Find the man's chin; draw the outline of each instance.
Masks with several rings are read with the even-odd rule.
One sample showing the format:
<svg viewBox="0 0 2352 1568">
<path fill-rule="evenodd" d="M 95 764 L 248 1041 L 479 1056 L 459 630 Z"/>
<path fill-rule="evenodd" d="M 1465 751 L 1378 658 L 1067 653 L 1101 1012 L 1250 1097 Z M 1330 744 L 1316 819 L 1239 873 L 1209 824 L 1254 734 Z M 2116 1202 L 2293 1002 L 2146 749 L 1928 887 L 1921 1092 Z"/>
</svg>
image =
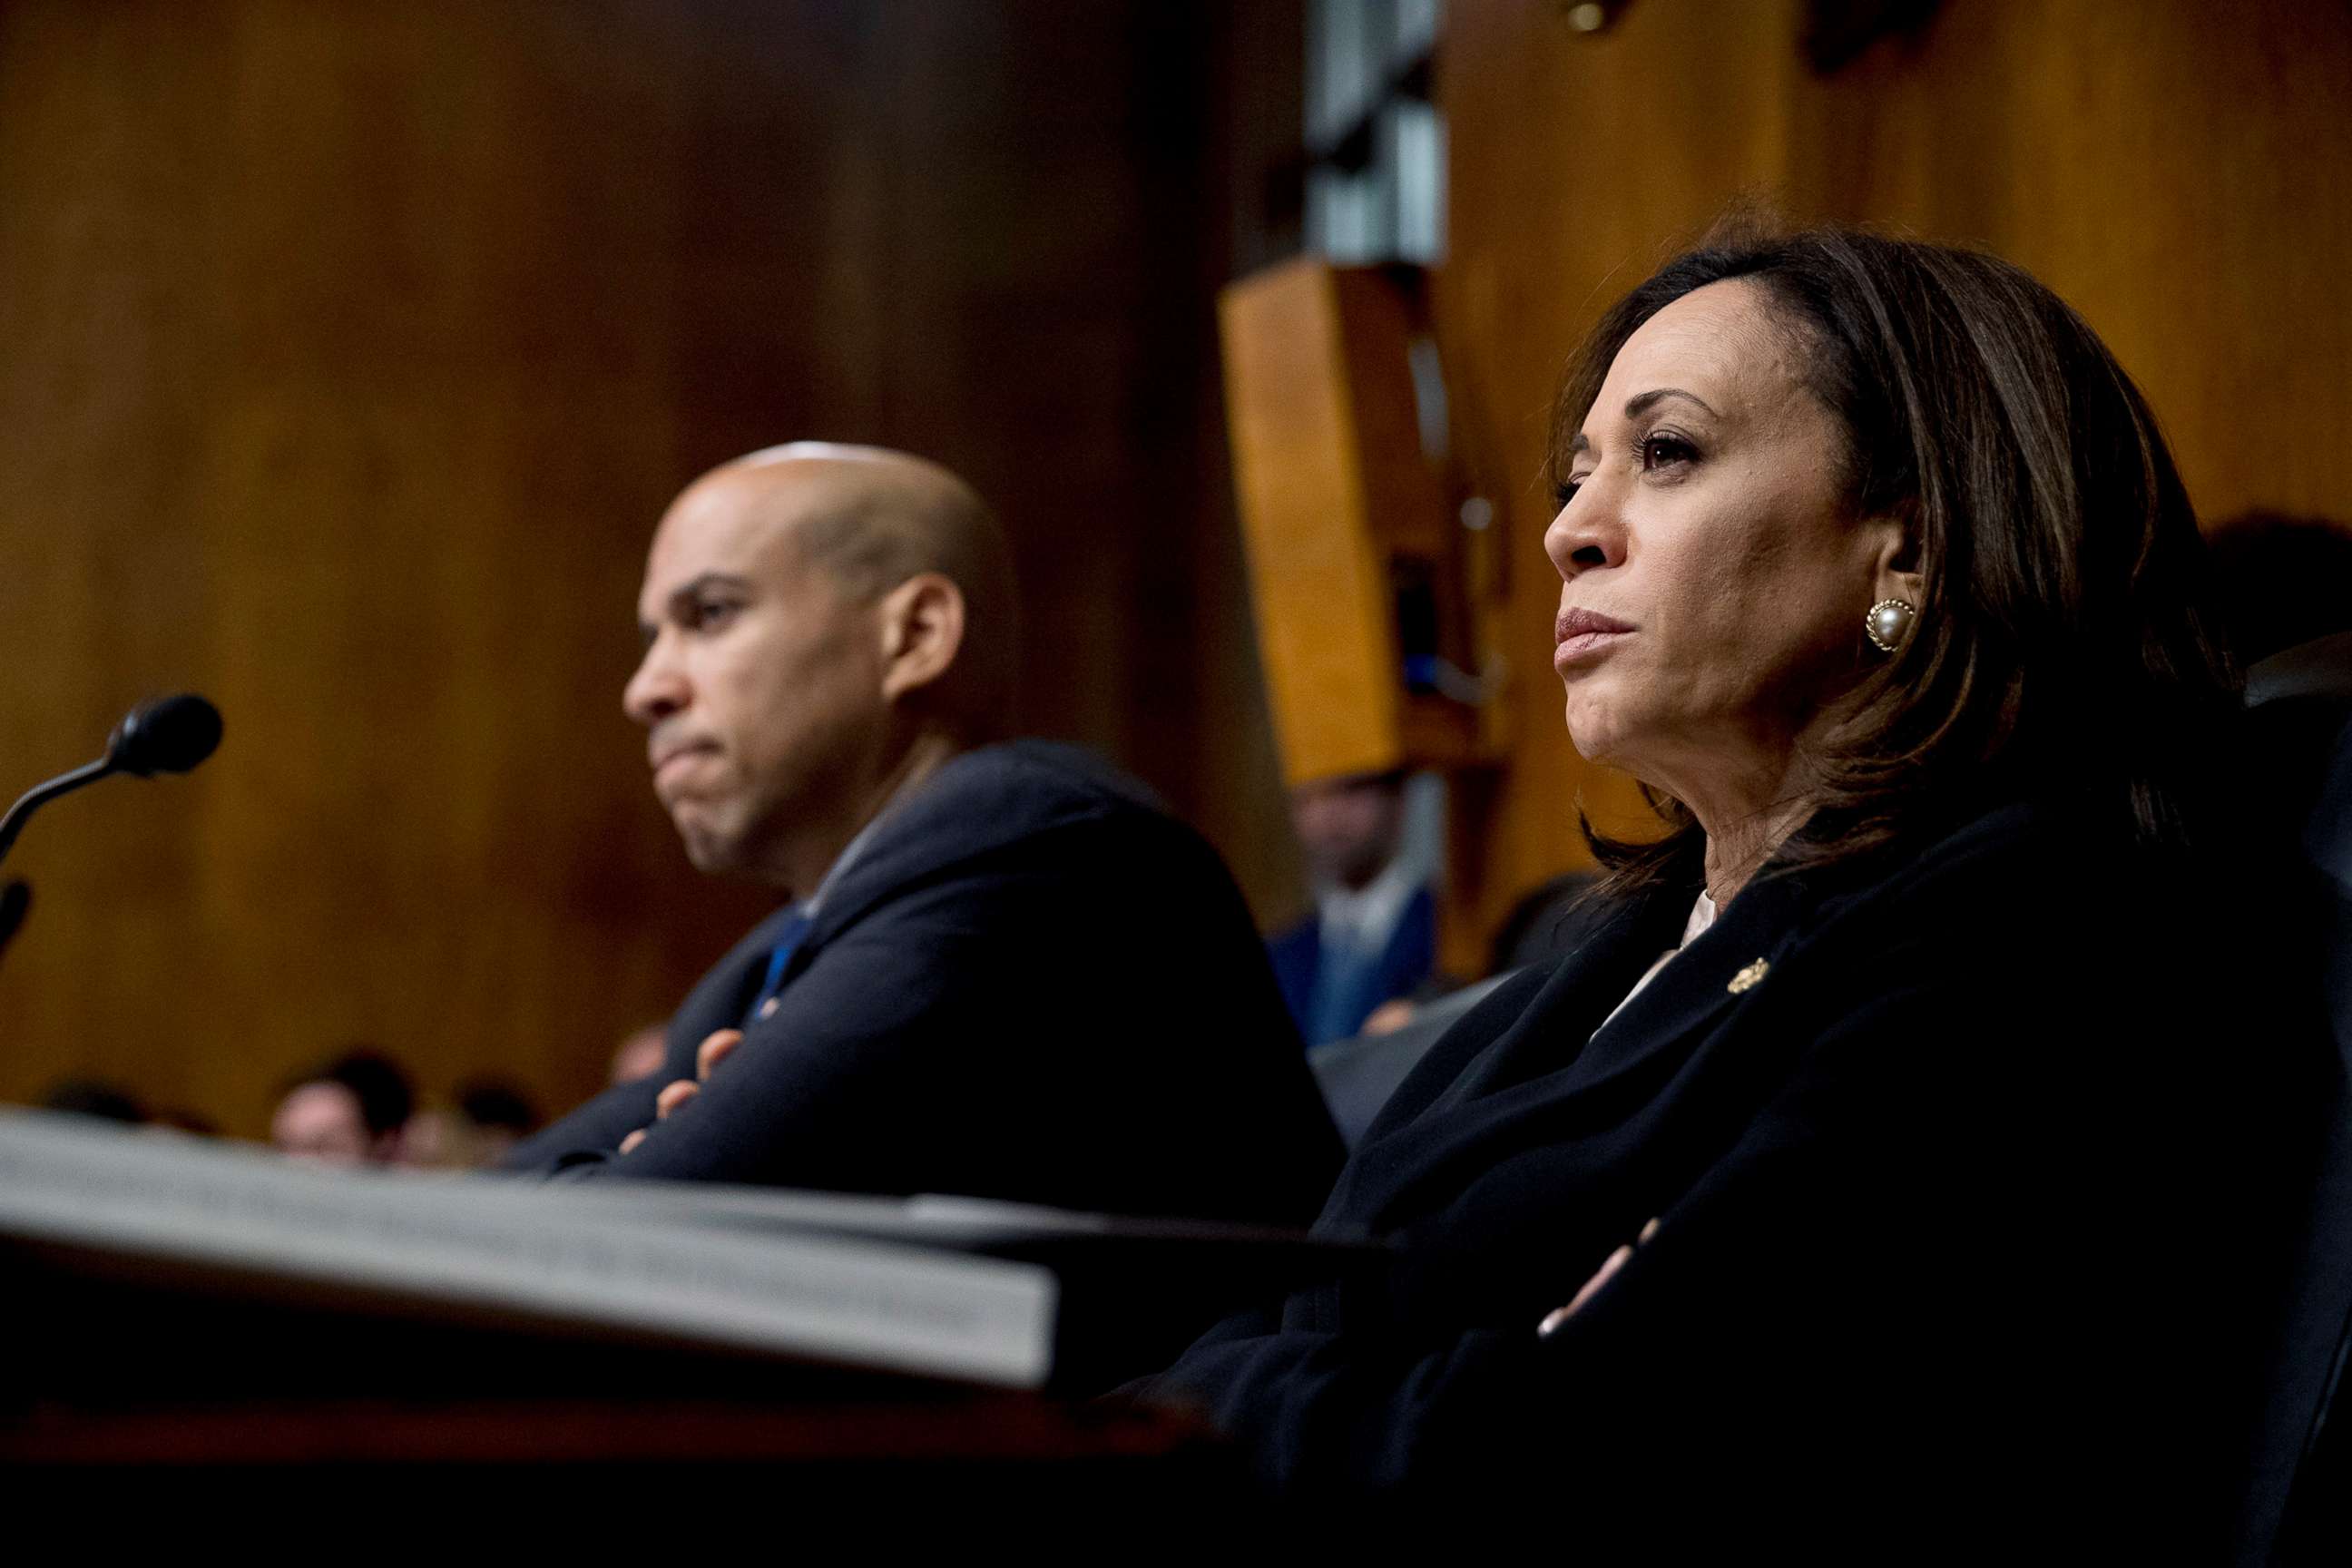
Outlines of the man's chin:
<svg viewBox="0 0 2352 1568">
<path fill-rule="evenodd" d="M 740 869 L 742 860 L 740 837 L 723 830 L 691 810 L 674 809 L 671 816 L 688 858 L 698 871 L 715 876 L 732 875 Z"/>
<path fill-rule="evenodd" d="M 743 863 L 739 847 L 730 841 L 716 841 L 688 837 L 683 841 L 688 862 L 700 873 L 718 877 L 732 877 L 742 874 Z"/>
</svg>

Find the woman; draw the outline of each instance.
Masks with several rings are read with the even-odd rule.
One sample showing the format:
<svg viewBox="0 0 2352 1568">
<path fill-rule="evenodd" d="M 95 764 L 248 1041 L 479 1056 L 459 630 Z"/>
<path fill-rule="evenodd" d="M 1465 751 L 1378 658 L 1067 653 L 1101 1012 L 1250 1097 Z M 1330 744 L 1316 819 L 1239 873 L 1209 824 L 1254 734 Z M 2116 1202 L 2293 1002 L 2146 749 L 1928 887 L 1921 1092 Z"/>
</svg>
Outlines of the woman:
<svg viewBox="0 0 2352 1568">
<path fill-rule="evenodd" d="M 1389 1275 L 1315 1288 L 1225 1322 L 1151 1388 L 1207 1408 L 1287 1494 L 1380 1492 L 1547 1514 L 1571 1549 L 1605 1533 L 1649 1548 L 1872 1542 L 1897 1559 L 1933 1545 L 2147 1540 L 2210 1560 L 2227 1538 L 2325 1068 L 2315 1035 L 2249 1023 L 2271 994 L 2263 888 L 2235 874 L 2203 774 L 2227 745 L 2234 678 L 2198 617 L 2195 521 L 2147 407 L 2086 324 L 2022 272 L 1990 258 L 1855 233 L 1720 242 L 1675 259 L 1606 315 L 1564 397 L 1549 553 L 1562 580 L 1556 661 L 1575 745 L 1653 789 L 1675 831 L 1652 847 L 1607 844 L 1611 919 L 1559 967 L 1509 983 L 1437 1045 L 1374 1123 L 1320 1222 L 1396 1238 Z"/>
</svg>

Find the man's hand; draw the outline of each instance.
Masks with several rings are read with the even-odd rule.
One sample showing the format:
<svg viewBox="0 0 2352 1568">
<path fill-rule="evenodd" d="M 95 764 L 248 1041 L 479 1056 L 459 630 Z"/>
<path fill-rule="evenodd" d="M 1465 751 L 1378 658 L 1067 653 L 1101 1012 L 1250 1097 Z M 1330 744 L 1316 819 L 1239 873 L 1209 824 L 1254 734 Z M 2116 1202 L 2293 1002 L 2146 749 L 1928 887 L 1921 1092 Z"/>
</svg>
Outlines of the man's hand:
<svg viewBox="0 0 2352 1568">
<path fill-rule="evenodd" d="M 701 1082 L 707 1081 L 715 1068 L 740 1045 L 742 1036 L 740 1029 L 724 1028 L 712 1032 L 698 1047 L 696 1055 L 696 1078 L 675 1080 L 661 1089 L 656 1099 L 656 1121 L 665 1120 L 698 1093 Z M 617 1152 L 625 1156 L 645 1140 L 649 1129 L 638 1129 L 623 1140 Z"/>
<path fill-rule="evenodd" d="M 1547 1315 L 1537 1327 L 1539 1337 L 1549 1337 L 1593 1298 L 1622 1268 L 1633 1257 L 1637 1247 L 1648 1243 L 1659 1229 L 1659 1220 L 1654 1217 L 1642 1229 L 1635 1243 L 1620 1247 L 1609 1255 L 1596 1272 L 1575 1294 L 1569 1303 Z"/>
</svg>

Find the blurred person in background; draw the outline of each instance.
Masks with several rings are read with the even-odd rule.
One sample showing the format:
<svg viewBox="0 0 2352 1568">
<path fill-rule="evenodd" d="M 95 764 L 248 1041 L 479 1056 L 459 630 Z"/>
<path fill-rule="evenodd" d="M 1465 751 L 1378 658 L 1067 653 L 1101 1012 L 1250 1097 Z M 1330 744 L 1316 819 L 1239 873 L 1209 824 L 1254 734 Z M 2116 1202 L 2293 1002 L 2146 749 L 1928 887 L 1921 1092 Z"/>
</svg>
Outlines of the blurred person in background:
<svg viewBox="0 0 2352 1568">
<path fill-rule="evenodd" d="M 1383 1005 L 1411 998 L 1432 976 L 1435 952 L 1434 902 L 1424 869 L 1403 853 L 1407 773 L 1398 771 L 1317 781 L 1293 790 L 1289 806 L 1314 896 L 1314 909 L 1304 920 L 1269 939 L 1268 952 L 1290 1014 L 1309 1047 L 1356 1035 Z"/>
<path fill-rule="evenodd" d="M 404 1135 L 415 1107 L 414 1091 L 406 1073 L 381 1051 L 362 1047 L 292 1080 L 279 1100 L 271 1118 L 271 1142 L 283 1153 L 312 1163 L 350 1166 L 395 1163 L 401 1159 Z"/>
<path fill-rule="evenodd" d="M 457 1089 L 455 1109 L 428 1108 L 417 1110 L 411 1118 L 403 1135 L 399 1163 L 422 1169 L 476 1170 L 496 1167 L 539 1124 L 537 1116 L 520 1091 L 499 1079 L 476 1079 Z"/>
<path fill-rule="evenodd" d="M 2250 667 L 2273 656 L 2352 632 L 2352 526 L 2336 520 L 2251 510 L 2212 523 L 2207 534 L 2216 609 L 2241 667 Z M 2352 651 L 2338 647 L 2334 657 L 2352 660 Z"/>
<path fill-rule="evenodd" d="M 483 1079 L 461 1085 L 457 1095 L 457 1107 L 469 1140 L 468 1163 L 478 1168 L 500 1164 L 517 1145 L 537 1129 L 541 1120 L 520 1089 L 502 1080 Z"/>
</svg>

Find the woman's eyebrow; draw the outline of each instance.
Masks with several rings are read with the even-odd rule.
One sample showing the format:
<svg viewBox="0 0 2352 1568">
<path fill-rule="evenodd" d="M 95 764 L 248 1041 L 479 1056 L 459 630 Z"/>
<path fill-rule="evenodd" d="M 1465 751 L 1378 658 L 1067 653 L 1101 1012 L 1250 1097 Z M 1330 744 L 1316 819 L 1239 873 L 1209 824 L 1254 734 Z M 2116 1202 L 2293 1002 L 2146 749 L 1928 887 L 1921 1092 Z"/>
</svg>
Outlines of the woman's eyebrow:
<svg viewBox="0 0 2352 1568">
<path fill-rule="evenodd" d="M 1670 397 L 1682 397 L 1713 416 L 1721 417 L 1718 412 L 1696 395 L 1676 386 L 1654 389 L 1639 394 L 1629 399 L 1624 406 L 1623 416 L 1628 419 L 1637 418 L 1662 400 Z M 1567 442 L 1567 455 L 1573 457 L 1591 451 L 1592 443 L 1580 428 Z"/>
<path fill-rule="evenodd" d="M 1629 419 L 1637 417 L 1662 400 L 1670 397 L 1681 397 L 1696 405 L 1711 415 L 1719 415 L 1703 399 L 1692 393 L 1677 387 L 1656 388 L 1629 398 L 1624 407 L 1624 416 Z"/>
</svg>

